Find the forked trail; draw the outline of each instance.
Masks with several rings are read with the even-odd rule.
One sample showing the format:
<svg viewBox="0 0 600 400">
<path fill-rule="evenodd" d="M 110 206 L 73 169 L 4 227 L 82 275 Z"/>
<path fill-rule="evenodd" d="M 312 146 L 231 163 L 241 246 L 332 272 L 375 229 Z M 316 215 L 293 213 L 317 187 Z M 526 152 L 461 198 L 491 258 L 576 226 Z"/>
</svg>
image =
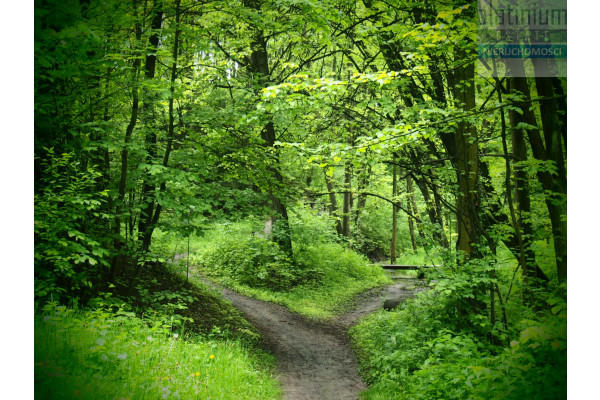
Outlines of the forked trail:
<svg viewBox="0 0 600 400">
<path fill-rule="evenodd" d="M 284 394 L 283 398 L 287 400 L 331 400 L 357 399 L 359 393 L 367 387 L 359 375 L 355 357 L 351 349 L 347 331 L 358 319 L 380 308 L 385 298 L 406 298 L 414 293 L 414 282 L 405 281 L 384 287 L 373 289 L 359 296 L 356 300 L 353 309 L 332 322 L 314 322 L 290 311 L 282 306 L 246 297 L 227 289 L 220 289 L 224 296 L 231 301 L 260 332 L 263 337 L 265 349 L 276 356 L 279 378 L 283 385 Z"/>
</svg>

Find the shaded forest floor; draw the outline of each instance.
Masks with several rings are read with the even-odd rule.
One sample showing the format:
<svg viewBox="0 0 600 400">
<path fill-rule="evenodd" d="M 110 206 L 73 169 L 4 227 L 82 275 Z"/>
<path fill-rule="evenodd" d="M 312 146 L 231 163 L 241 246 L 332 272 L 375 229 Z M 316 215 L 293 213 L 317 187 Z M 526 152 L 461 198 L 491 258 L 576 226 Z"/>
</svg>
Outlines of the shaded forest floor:
<svg viewBox="0 0 600 400">
<path fill-rule="evenodd" d="M 276 365 L 279 378 L 283 385 L 284 400 L 333 399 L 357 399 L 358 395 L 366 386 L 358 373 L 357 363 L 347 333 L 349 328 L 361 318 L 381 308 L 385 299 L 402 299 L 410 297 L 418 290 L 419 280 L 407 279 L 387 286 L 372 289 L 358 296 L 345 313 L 335 319 L 327 321 L 310 320 L 279 305 L 247 297 L 225 288 L 219 290 L 256 327 L 262 336 L 264 349 L 277 357 Z"/>
</svg>

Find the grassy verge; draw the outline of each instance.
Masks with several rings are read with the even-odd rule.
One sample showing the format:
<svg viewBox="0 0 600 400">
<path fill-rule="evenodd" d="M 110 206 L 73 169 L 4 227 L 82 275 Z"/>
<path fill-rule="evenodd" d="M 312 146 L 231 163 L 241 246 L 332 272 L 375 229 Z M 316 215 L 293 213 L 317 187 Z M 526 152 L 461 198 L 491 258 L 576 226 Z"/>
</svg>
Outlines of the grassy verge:
<svg viewBox="0 0 600 400">
<path fill-rule="evenodd" d="M 230 287 L 242 294 L 266 301 L 277 303 L 285 306 L 292 311 L 299 313 L 310 318 L 321 319 L 330 319 L 335 317 L 343 312 L 347 309 L 349 303 L 356 295 L 369 289 L 389 282 L 387 277 L 375 277 L 375 279 L 347 279 L 343 281 L 331 281 L 312 286 L 306 285 L 296 287 L 286 292 L 276 292 L 263 289 L 252 288 L 244 285 L 235 284 L 231 284 Z"/>
<path fill-rule="evenodd" d="M 248 220 L 237 223 L 214 224 L 211 229 L 206 229 L 202 237 L 192 237 L 190 241 L 191 264 L 194 274 L 209 278 L 248 296 L 285 305 L 291 310 L 312 318 L 326 319 L 331 318 L 343 311 L 350 301 L 356 294 L 391 281 L 380 267 L 370 265 L 367 259 L 337 242 L 337 235 L 329 231 L 331 227 L 319 216 L 298 213 L 291 220 L 294 249 L 293 259 L 281 251 L 272 240 L 262 237 L 262 224 Z M 177 238 L 162 234 L 157 238 L 167 254 L 171 254 L 182 245 L 176 245 Z M 179 262 L 181 271 L 186 270 L 186 257 Z"/>
<path fill-rule="evenodd" d="M 556 288 L 546 296 L 547 306 L 536 312 L 519 305 L 518 295 L 506 305 L 508 324 L 498 321 L 492 326 L 487 315 L 460 312 L 469 309 L 469 297 L 485 302 L 485 295 L 478 296 L 475 283 L 481 280 L 489 270 L 482 268 L 482 275 L 473 270 L 474 279 L 458 272 L 441 271 L 432 289 L 406 301 L 394 311 L 380 311 L 365 318 L 349 332 L 360 361 L 362 373 L 370 388 L 361 395 L 370 400 L 397 399 L 561 399 L 566 397 L 566 286 Z M 502 285 L 503 294 L 507 289 Z"/>
<path fill-rule="evenodd" d="M 35 316 L 35 399 L 183 399 L 200 398 L 239 399 L 241 394 L 246 399 L 280 399 L 280 389 L 269 373 L 264 357 L 258 357 L 237 341 L 223 341 L 189 337 L 185 338 L 173 333 L 171 327 L 159 320 L 142 320 L 130 312 L 119 310 L 115 312 L 100 308 L 86 311 L 78 311 L 54 304 L 48 304 L 42 313 Z"/>
<path fill-rule="evenodd" d="M 363 257 L 335 243 L 329 243 L 315 246 L 308 246 L 298 253 L 298 263 L 301 269 L 310 270 L 309 277 L 306 281 L 283 290 L 274 290 L 268 286 L 255 286 L 242 283 L 225 268 L 214 269 L 214 265 L 209 266 L 201 262 L 194 267 L 196 271 L 220 282 L 240 293 L 259 299 L 284 305 L 293 311 L 311 318 L 324 319 L 332 318 L 344 311 L 352 298 L 365 290 L 391 282 L 380 267 L 368 265 L 368 261 Z"/>
<path fill-rule="evenodd" d="M 237 291 L 248 296 L 284 305 L 291 310 L 311 318 L 325 319 L 332 318 L 344 311 L 349 301 L 359 293 L 371 288 L 391 282 L 380 267 L 370 266 L 367 259 L 337 243 L 324 243 L 305 247 L 295 253 L 296 259 L 292 264 L 275 252 L 272 260 L 249 261 L 243 259 L 245 254 L 256 254 L 251 246 L 241 246 L 242 251 L 237 253 L 238 257 L 230 257 L 229 253 L 236 250 L 232 247 L 223 248 L 223 242 L 219 242 L 217 251 L 209 245 L 204 251 L 198 253 L 198 263 L 194 269 L 200 274 L 216 280 Z M 262 251 L 261 258 L 266 254 Z"/>
<path fill-rule="evenodd" d="M 133 272 L 127 272 L 96 299 L 92 299 L 86 308 L 80 310 L 76 305 L 69 308 L 51 302 L 38 309 L 35 316 L 35 399 L 187 399 L 191 398 L 240 399 L 279 399 L 281 394 L 279 384 L 271 374 L 273 358 L 257 349 L 260 338 L 254 327 L 248 323 L 234 307 L 204 285 L 189 283 L 171 268 L 158 264 L 140 271 L 131 290 L 129 288 Z"/>
</svg>

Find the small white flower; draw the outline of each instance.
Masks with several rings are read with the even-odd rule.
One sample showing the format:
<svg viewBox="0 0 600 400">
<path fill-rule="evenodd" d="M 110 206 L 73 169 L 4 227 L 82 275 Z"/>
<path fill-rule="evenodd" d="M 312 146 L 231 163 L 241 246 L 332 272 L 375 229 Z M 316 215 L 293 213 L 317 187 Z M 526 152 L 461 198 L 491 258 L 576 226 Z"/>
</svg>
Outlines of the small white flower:
<svg viewBox="0 0 600 400">
<path fill-rule="evenodd" d="M 148 341 L 152 341 L 154 339 L 150 336 L 148 336 L 147 339 Z"/>
<path fill-rule="evenodd" d="M 173 338 L 178 338 L 179 335 L 177 334 L 173 334 Z"/>
</svg>

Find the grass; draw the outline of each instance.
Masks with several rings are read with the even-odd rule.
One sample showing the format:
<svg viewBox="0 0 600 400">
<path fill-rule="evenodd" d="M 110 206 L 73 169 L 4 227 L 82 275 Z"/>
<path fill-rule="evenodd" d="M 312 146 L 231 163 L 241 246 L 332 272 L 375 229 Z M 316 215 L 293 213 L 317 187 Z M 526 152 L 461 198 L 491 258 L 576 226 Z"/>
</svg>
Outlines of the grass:
<svg viewBox="0 0 600 400">
<path fill-rule="evenodd" d="M 244 399 L 279 399 L 281 394 L 280 387 L 270 374 L 268 357 L 251 352 L 238 341 L 220 341 L 191 336 L 173 334 L 171 328 L 160 321 L 143 321 L 132 313 L 120 310 L 115 313 L 102 309 L 79 311 L 54 304 L 48 304 L 42 313 L 35 316 L 35 399 L 189 399 L 194 398 L 239 399 L 241 394 Z"/>
<path fill-rule="evenodd" d="M 519 274 L 513 282 L 515 263 L 507 249 L 499 248 L 497 258 L 479 263 L 471 263 L 468 270 L 441 271 L 432 289 L 406 301 L 393 311 L 380 311 L 367 316 L 349 331 L 361 365 L 362 374 L 370 388 L 361 394 L 363 399 L 430 399 L 434 398 L 457 399 L 561 399 L 566 397 L 566 327 L 566 286 L 550 285 L 546 291 L 537 293 L 537 310 L 521 303 L 522 287 Z M 506 326 L 496 318 L 496 325 L 492 326 L 486 313 L 459 312 L 470 308 L 464 299 L 473 298 L 478 290 L 471 280 L 485 279 L 491 265 L 496 273 L 506 312 Z M 489 298 L 485 295 L 479 297 L 489 310 Z M 509 286 L 513 289 L 510 301 L 506 296 Z M 490 340 L 490 333 L 497 336 L 498 340 Z M 501 310 L 500 304 L 496 302 L 496 311 Z"/>
<path fill-rule="evenodd" d="M 421 247 L 419 247 L 416 253 L 411 250 L 413 249 L 406 249 L 399 254 L 394 264 L 409 265 L 438 265 L 442 264 L 442 259 L 439 253 L 439 249 L 433 249 L 427 252 Z M 380 263 L 386 264 L 390 264 L 392 260 L 388 259 Z"/>
<path fill-rule="evenodd" d="M 37 307 L 35 318 L 35 399 L 186 399 L 190 398 L 239 399 L 279 399 L 281 392 L 279 384 L 271 375 L 273 358 L 257 349 L 260 336 L 232 305 L 203 284 L 188 283 L 176 268 L 160 264 L 154 264 L 139 271 L 132 292 L 127 289 L 133 274 L 133 267 L 128 268 L 114 284 L 106 284 L 105 292 L 89 302 L 87 308 L 80 310 L 76 304 L 70 308 L 50 302 L 41 309 Z"/>
<path fill-rule="evenodd" d="M 228 302 L 223 300 L 219 294 L 200 282 L 192 284 L 185 281 L 185 270 L 178 269 L 177 265 L 165 265 L 159 264 L 149 268 L 145 268 L 140 271 L 133 292 L 128 292 L 129 281 L 131 277 L 129 273 L 120 278 L 113 289 L 115 298 L 111 302 L 126 303 L 139 315 L 150 316 L 161 319 L 164 323 L 172 326 L 175 333 L 187 332 L 204 336 L 220 331 L 220 337 L 239 340 L 249 345 L 254 345 L 258 344 L 259 335 L 253 326 L 244 319 L 239 311 Z"/>
<path fill-rule="evenodd" d="M 243 285 L 231 284 L 231 288 L 242 294 L 262 300 L 280 304 L 285 306 L 292 311 L 314 319 L 330 319 L 335 317 L 347 309 L 349 303 L 356 295 L 369 289 L 383 284 L 390 283 L 389 278 L 382 276 L 378 276 L 371 280 L 367 279 L 348 279 L 342 282 L 329 282 L 319 285 L 307 285 L 297 286 L 286 292 L 275 292 L 264 289 L 254 288 Z"/>
<path fill-rule="evenodd" d="M 214 270 L 201 264 L 196 265 L 194 269 L 200 275 L 209 274 L 214 279 L 240 293 L 251 297 L 284 305 L 292 311 L 299 313 L 310 318 L 321 319 L 331 319 L 343 312 L 356 295 L 371 288 L 392 282 L 383 271 L 381 267 L 369 266 L 366 259 L 351 251 L 339 245 L 330 243 L 307 248 L 301 253 L 302 263 L 309 265 L 318 278 L 305 284 L 298 285 L 284 291 L 277 291 L 263 287 L 253 287 L 239 283 L 224 274 L 215 274 Z"/>
<path fill-rule="evenodd" d="M 206 275 L 247 296 L 284 305 L 290 309 L 310 318 L 323 319 L 331 319 L 343 312 L 354 297 L 365 290 L 391 282 L 381 267 L 371 266 L 366 258 L 336 243 L 323 243 L 303 247 L 295 252 L 296 260 L 294 265 L 288 264 L 280 268 L 288 268 L 289 273 L 304 277 L 300 283 L 282 290 L 275 289 L 270 285 L 255 286 L 241 282 L 230 271 L 234 270 L 239 274 L 240 265 L 248 265 L 252 269 L 252 262 L 233 261 L 230 265 L 221 265 L 215 268 L 213 262 L 223 258 L 210 256 L 211 247 L 209 245 L 204 253 L 199 253 L 199 262 L 194 269 L 201 275 Z M 221 255 L 224 251 L 222 247 L 218 249 Z M 251 271 L 244 275 L 253 275 Z"/>
<path fill-rule="evenodd" d="M 202 237 L 190 236 L 191 268 L 195 275 L 207 277 L 243 294 L 251 297 L 284 305 L 293 311 L 311 318 L 330 319 L 344 311 L 352 299 L 359 293 L 374 287 L 392 282 L 380 267 L 372 266 L 366 258 L 336 242 L 335 234 L 327 231 L 330 227 L 317 216 L 308 216 L 300 213 L 292 219 L 294 246 L 294 262 L 290 261 L 276 249 L 261 244 L 262 239 L 254 233 L 262 229 L 262 225 L 249 220 L 236 223 L 214 224 L 211 229 L 206 229 Z M 160 243 L 164 254 L 174 254 L 175 248 L 182 249 L 181 239 L 159 232 L 154 243 Z M 184 271 L 187 258 L 179 262 L 179 271 Z M 187 252 L 187 239 L 184 247 Z"/>
</svg>

